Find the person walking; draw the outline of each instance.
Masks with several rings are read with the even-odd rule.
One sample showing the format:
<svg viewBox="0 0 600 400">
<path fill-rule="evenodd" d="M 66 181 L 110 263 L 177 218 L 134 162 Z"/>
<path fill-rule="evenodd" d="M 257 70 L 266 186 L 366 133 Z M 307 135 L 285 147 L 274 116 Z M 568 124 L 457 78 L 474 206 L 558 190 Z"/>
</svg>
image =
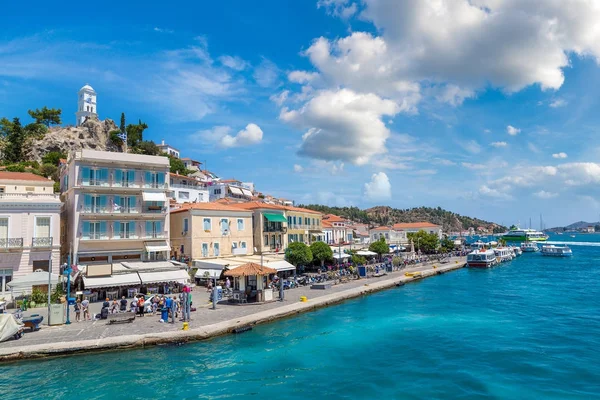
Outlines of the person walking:
<svg viewBox="0 0 600 400">
<path fill-rule="evenodd" d="M 89 301 L 86 297 L 81 303 L 83 315 L 83 319 L 86 320 L 91 320 L 89 309 Z M 87 314 L 87 319 L 86 317 Z"/>
<path fill-rule="evenodd" d="M 78 298 L 75 303 L 74 305 L 74 309 L 75 313 L 76 322 L 80 322 L 81 320 L 81 308 L 82 308 L 81 304 L 81 300 Z"/>
</svg>

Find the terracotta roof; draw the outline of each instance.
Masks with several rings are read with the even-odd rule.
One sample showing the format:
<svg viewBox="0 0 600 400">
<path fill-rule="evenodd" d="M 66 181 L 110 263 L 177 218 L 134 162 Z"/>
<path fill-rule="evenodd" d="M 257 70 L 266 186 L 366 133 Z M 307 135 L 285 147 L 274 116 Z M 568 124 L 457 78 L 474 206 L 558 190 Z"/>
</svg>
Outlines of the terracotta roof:
<svg viewBox="0 0 600 400">
<path fill-rule="evenodd" d="M 341 217 L 338 216 L 333 214 L 327 214 L 323 216 L 323 219 L 326 219 L 327 221 L 334 222 L 346 222 L 346 220 Z"/>
<path fill-rule="evenodd" d="M 438 228 L 441 226 L 426 222 L 415 222 L 413 223 L 398 223 L 393 225 L 394 230 L 395 229 L 402 229 L 421 228 Z"/>
<path fill-rule="evenodd" d="M 295 212 L 301 212 L 306 213 L 317 214 L 321 215 L 322 213 L 317 211 L 303 208 L 291 206 L 282 206 L 286 209 L 284 210 Z"/>
<path fill-rule="evenodd" d="M 52 182 L 53 184 L 53 181 L 41 176 L 32 173 L 26 172 L 16 172 L 0 171 L 0 180 L 11 180 L 28 181 L 32 181 L 47 182 L 45 183 Z"/>
<path fill-rule="evenodd" d="M 381 227 L 377 227 L 371 230 L 375 231 L 387 231 L 395 228 L 387 226 L 379 226 Z"/>
<path fill-rule="evenodd" d="M 332 224 L 329 222 L 325 220 L 322 220 L 322 227 L 325 228 L 332 228 Z"/>
<path fill-rule="evenodd" d="M 224 274 L 226 276 L 238 277 L 242 276 L 263 275 L 276 274 L 278 270 L 271 268 L 267 267 L 254 263 L 248 263 L 239 266 L 231 270 L 226 271 Z"/>
<path fill-rule="evenodd" d="M 255 202 L 251 202 L 241 203 L 235 204 L 235 207 L 240 207 L 238 208 L 250 210 L 265 208 L 263 209 L 267 209 L 280 210 L 285 211 L 285 207 L 273 204 L 270 204 L 258 202 L 254 201 Z"/>
<path fill-rule="evenodd" d="M 171 214 L 192 210 L 221 211 L 241 212 L 245 210 L 239 208 L 232 205 L 229 205 L 216 202 L 212 202 L 208 203 L 186 203 L 182 204 L 180 208 L 171 211 Z"/>
</svg>

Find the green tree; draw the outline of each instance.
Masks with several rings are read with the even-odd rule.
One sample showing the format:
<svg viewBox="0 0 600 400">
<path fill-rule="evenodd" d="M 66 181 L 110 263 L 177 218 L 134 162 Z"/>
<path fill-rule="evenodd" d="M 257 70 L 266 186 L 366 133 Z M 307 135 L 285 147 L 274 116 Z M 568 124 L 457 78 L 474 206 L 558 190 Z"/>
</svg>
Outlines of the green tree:
<svg viewBox="0 0 600 400">
<path fill-rule="evenodd" d="M 415 245 L 417 249 L 427 254 L 436 252 L 439 245 L 439 240 L 438 236 L 434 233 L 428 233 L 422 230 L 421 231 L 408 233 L 407 237 L 409 241 L 412 240 Z"/>
<path fill-rule="evenodd" d="M 378 240 L 374 242 L 372 242 L 369 246 L 369 251 L 370 251 L 377 253 L 380 258 L 382 254 L 388 254 L 390 250 L 389 251 L 389 246 L 386 242 L 384 237 L 383 239 L 383 237 Z"/>
<path fill-rule="evenodd" d="M 38 139 L 42 139 L 47 132 L 49 128 L 45 125 L 41 123 L 34 122 L 29 124 L 24 127 L 26 136 L 29 137 L 33 137 Z"/>
<path fill-rule="evenodd" d="M 29 115 L 36 120 L 36 123 L 43 124 L 48 127 L 52 124 L 61 124 L 61 109 L 56 109 L 52 108 L 50 109 L 45 106 L 42 109 L 28 110 Z"/>
<path fill-rule="evenodd" d="M 45 164 L 50 164 L 56 166 L 60 163 L 60 159 L 66 159 L 67 157 L 65 153 L 57 151 L 51 151 L 47 153 L 42 157 L 42 163 Z"/>
<path fill-rule="evenodd" d="M 109 132 L 109 138 L 111 142 L 117 146 L 122 146 L 124 143 L 123 139 L 119 136 L 121 133 L 121 131 L 117 130 L 113 130 Z"/>
<path fill-rule="evenodd" d="M 160 150 L 156 144 L 152 141 L 141 141 L 134 149 L 134 151 L 139 154 L 152 155 L 160 155 Z"/>
<path fill-rule="evenodd" d="M 131 124 L 127 125 L 126 129 L 128 146 L 134 148 L 141 144 L 143 141 L 143 134 L 144 130 L 148 128 L 148 125 L 139 120 L 139 124 Z"/>
<path fill-rule="evenodd" d="M 367 261 L 365 257 L 358 255 L 353 255 L 351 259 L 354 266 L 362 265 L 365 265 Z"/>
<path fill-rule="evenodd" d="M 178 158 L 171 155 L 167 155 L 166 153 L 163 153 L 163 155 L 169 158 L 170 166 L 170 172 L 172 173 L 187 176 L 193 171 L 189 171 L 185 166 L 182 160 Z"/>
<path fill-rule="evenodd" d="M 454 250 L 455 246 L 454 245 L 454 241 L 453 241 L 447 237 L 443 239 L 440 244 L 441 246 L 441 251 L 445 252 L 449 252 Z"/>
<path fill-rule="evenodd" d="M 286 255 L 286 260 L 295 266 L 306 265 L 310 263 L 313 259 L 313 255 L 310 248 L 305 244 L 301 242 L 294 242 L 288 245 L 285 253 Z"/>
<path fill-rule="evenodd" d="M 16 163 L 22 161 L 22 150 L 26 135 L 25 131 L 22 126 L 19 119 L 15 117 L 12 122 L 5 118 L 0 119 L 0 136 L 6 137 L 6 145 L 4 151 L 4 159 L 9 162 Z"/>
<path fill-rule="evenodd" d="M 42 164 L 42 165 L 39 170 L 41 175 L 45 177 L 51 177 L 53 181 L 58 181 L 59 178 L 58 173 L 58 168 L 56 165 L 50 164 Z"/>
<path fill-rule="evenodd" d="M 333 259 L 333 252 L 330 246 L 323 242 L 319 241 L 311 243 L 310 247 L 311 251 L 314 259 L 320 262 L 321 267 L 325 266 L 324 265 L 325 261 Z"/>
<path fill-rule="evenodd" d="M 126 123 L 125 114 L 123 113 L 121 114 L 120 123 L 120 132 L 125 133 L 126 131 Z"/>
</svg>

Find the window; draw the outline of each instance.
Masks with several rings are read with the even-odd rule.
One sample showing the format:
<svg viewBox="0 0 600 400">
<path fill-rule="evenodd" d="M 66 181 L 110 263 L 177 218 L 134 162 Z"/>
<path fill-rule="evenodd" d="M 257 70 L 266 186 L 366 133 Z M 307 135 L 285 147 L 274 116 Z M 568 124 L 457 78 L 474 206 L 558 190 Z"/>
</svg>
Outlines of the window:
<svg viewBox="0 0 600 400">
<path fill-rule="evenodd" d="M 189 222 L 188 218 L 184 218 L 183 223 L 183 232 L 186 233 L 188 232 L 189 228 Z"/>
<path fill-rule="evenodd" d="M 221 228 L 221 232 L 224 236 L 225 235 L 229 233 L 229 220 L 225 218 L 222 218 L 220 222 Z"/>
<path fill-rule="evenodd" d="M 264 235 L 264 245 L 267 246 L 269 245 L 269 237 L 268 235 Z"/>
<path fill-rule="evenodd" d="M 144 186 L 146 187 L 157 188 L 164 187 L 165 181 L 165 173 L 146 171 L 144 174 Z"/>
<path fill-rule="evenodd" d="M 221 192 L 221 189 L 214 189 L 214 193 L 213 191 L 214 195 L 215 195 L 219 194 L 220 196 Z"/>
<path fill-rule="evenodd" d="M 238 231 L 243 231 L 245 229 L 244 226 L 244 220 L 242 219 L 237 219 L 237 227 Z"/>
<path fill-rule="evenodd" d="M 10 288 L 6 285 L 12 281 L 12 269 L 0 269 L 0 293 L 6 293 L 10 292 Z"/>
<path fill-rule="evenodd" d="M 299 234 L 299 242 L 304 242 L 304 236 L 303 234 Z"/>
<path fill-rule="evenodd" d="M 8 244 L 8 242 L 2 243 L 3 238 L 4 239 L 8 239 L 8 218 L 1 218 L 0 221 L 0 247 L 1 247 Z"/>
<path fill-rule="evenodd" d="M 232 242 L 232 248 L 233 250 L 237 249 L 238 246 L 236 242 Z"/>
<path fill-rule="evenodd" d="M 209 252 L 208 247 L 208 243 L 202 243 L 202 256 L 204 257 L 208 257 L 209 254 L 207 253 Z"/>
<path fill-rule="evenodd" d="M 81 167 L 81 181 L 84 186 L 97 186 L 106 185 L 108 182 L 108 169 L 100 169 L 85 167 Z"/>
<path fill-rule="evenodd" d="M 287 219 L 288 221 L 288 225 L 291 225 L 292 223 L 292 217 L 290 216 L 289 215 Z"/>
<path fill-rule="evenodd" d="M 219 243 L 215 243 L 214 242 L 213 247 L 214 256 L 219 256 L 220 254 Z"/>
<path fill-rule="evenodd" d="M 211 219 L 209 218 L 204 218 L 203 221 L 203 226 L 205 231 L 210 231 L 211 229 Z"/>
<path fill-rule="evenodd" d="M 0 187 L 0 193 L 5 193 L 5 187 Z"/>
<path fill-rule="evenodd" d="M 242 249 L 246 249 L 246 242 L 242 241 L 240 245 L 240 246 Z"/>
<path fill-rule="evenodd" d="M 154 238 L 158 238 L 162 237 L 163 233 L 162 225 L 162 221 L 146 221 L 146 237 Z"/>
<path fill-rule="evenodd" d="M 178 194 L 179 199 L 185 200 L 189 200 L 189 192 L 180 191 Z"/>
<path fill-rule="evenodd" d="M 135 222 L 132 221 L 128 222 L 122 222 L 118 221 L 113 223 L 113 238 L 118 239 L 127 239 L 135 237 Z"/>
<path fill-rule="evenodd" d="M 33 187 L 26 187 L 25 190 L 27 193 L 33 193 L 35 190 L 35 188 Z"/>
<path fill-rule="evenodd" d="M 96 222 L 88 221 L 84 221 L 82 224 L 82 240 L 96 240 L 108 238 L 106 237 L 107 227 L 107 222 L 105 221 Z"/>
<path fill-rule="evenodd" d="M 50 217 L 36 217 L 35 220 L 36 221 L 35 226 L 35 230 L 34 237 L 39 238 L 43 238 L 50 237 Z"/>
<path fill-rule="evenodd" d="M 293 224 L 296 225 L 296 218 L 294 215 L 293 220 Z"/>
<path fill-rule="evenodd" d="M 122 170 L 118 169 L 114 171 L 114 180 L 115 186 L 119 186 L 126 187 L 132 186 L 134 184 L 135 176 L 135 171 L 131 170 Z"/>
</svg>

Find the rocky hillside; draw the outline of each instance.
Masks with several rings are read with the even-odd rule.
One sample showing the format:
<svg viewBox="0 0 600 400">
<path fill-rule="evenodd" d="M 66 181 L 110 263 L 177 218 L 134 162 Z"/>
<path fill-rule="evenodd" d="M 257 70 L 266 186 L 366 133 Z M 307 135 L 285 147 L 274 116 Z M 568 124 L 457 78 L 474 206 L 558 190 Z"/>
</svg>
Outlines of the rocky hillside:
<svg viewBox="0 0 600 400">
<path fill-rule="evenodd" d="M 373 207 L 365 210 L 361 210 L 355 207 L 331 207 L 320 205 L 300 205 L 304 207 L 325 213 L 335 214 L 354 221 L 359 222 L 367 223 L 374 226 L 386 225 L 403 222 L 420 222 L 424 221 L 429 222 L 443 226 L 444 232 L 454 232 L 466 230 L 470 228 L 476 229 L 482 227 L 489 231 L 504 232 L 506 228 L 497 224 L 479 219 L 460 215 L 455 213 L 438 208 L 421 207 L 403 210 L 384 206 Z"/>
<path fill-rule="evenodd" d="M 31 161 L 40 161 L 45 154 L 52 151 L 62 152 L 68 155 L 76 151 L 83 149 L 89 149 L 105 151 L 121 152 L 123 150 L 110 141 L 110 132 L 118 129 L 117 125 L 112 120 L 108 119 L 101 121 L 97 119 L 89 119 L 79 127 L 70 126 L 58 127 L 51 127 L 42 139 L 31 138 L 24 144 L 24 159 Z"/>
</svg>

